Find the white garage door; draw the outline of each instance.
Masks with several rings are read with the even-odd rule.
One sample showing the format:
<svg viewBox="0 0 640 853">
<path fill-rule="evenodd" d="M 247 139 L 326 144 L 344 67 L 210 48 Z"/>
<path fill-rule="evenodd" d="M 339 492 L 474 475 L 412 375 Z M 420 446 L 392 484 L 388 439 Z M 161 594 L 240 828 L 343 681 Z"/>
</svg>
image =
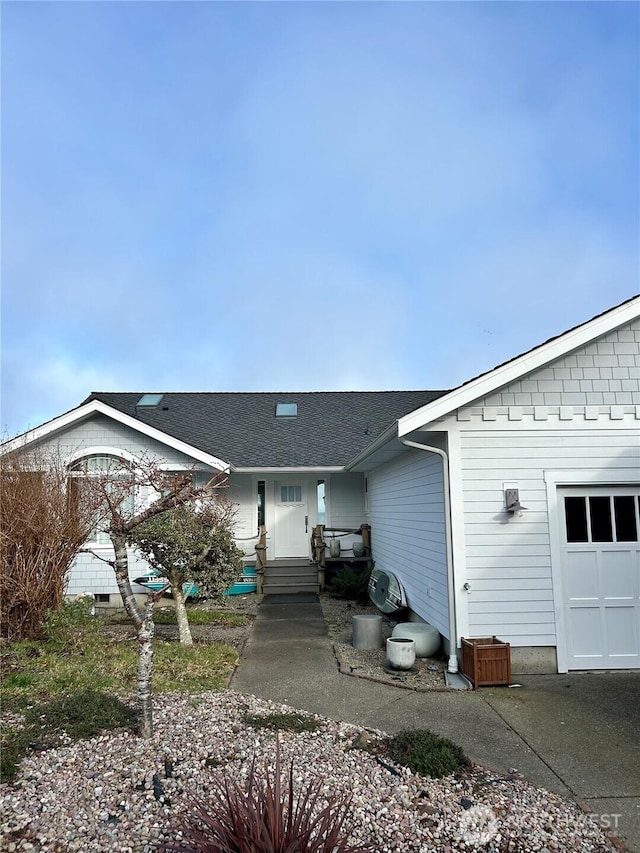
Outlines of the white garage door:
<svg viewBox="0 0 640 853">
<path fill-rule="evenodd" d="M 562 579 L 563 600 L 569 669 L 619 669 L 640 667 L 640 488 L 617 487 L 565 488 L 560 493 L 563 516 Z"/>
</svg>

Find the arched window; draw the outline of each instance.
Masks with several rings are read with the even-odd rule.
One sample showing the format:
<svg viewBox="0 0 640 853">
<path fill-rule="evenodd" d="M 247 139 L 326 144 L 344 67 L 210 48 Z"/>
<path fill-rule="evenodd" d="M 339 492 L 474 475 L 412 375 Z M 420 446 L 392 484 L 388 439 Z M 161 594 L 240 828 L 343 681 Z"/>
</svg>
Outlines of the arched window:
<svg viewBox="0 0 640 853">
<path fill-rule="evenodd" d="M 88 452 L 74 459 L 68 465 L 69 475 L 69 504 L 72 512 L 77 503 L 84 484 L 95 492 L 102 488 L 117 502 L 119 512 L 126 517 L 134 513 L 136 502 L 136 489 L 132 461 L 119 452 L 105 452 L 101 448 L 100 452 Z M 105 514 L 97 523 L 86 543 L 91 546 L 107 546 L 112 543 L 106 531 L 110 517 Z"/>
</svg>

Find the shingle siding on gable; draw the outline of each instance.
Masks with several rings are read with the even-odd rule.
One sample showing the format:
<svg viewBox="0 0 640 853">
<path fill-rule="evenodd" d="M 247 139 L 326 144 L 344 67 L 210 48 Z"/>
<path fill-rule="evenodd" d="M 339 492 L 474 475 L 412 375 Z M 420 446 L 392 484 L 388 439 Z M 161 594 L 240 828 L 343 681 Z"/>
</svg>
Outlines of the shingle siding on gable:
<svg viewBox="0 0 640 853">
<path fill-rule="evenodd" d="M 640 396 L 638 392 L 640 377 L 640 320 L 636 320 L 606 335 L 583 348 L 539 370 L 483 399 L 477 401 L 472 405 L 489 407 L 502 406 L 613 405 L 625 405 L 640 404 Z"/>
<path fill-rule="evenodd" d="M 89 420 L 70 427 L 61 435 L 50 438 L 42 442 L 42 446 L 59 453 L 63 459 L 81 450 L 97 446 L 101 446 L 130 452 L 134 455 L 146 454 L 150 458 L 162 463 L 193 466 L 193 459 L 165 445 L 103 415 L 96 415 Z"/>
</svg>

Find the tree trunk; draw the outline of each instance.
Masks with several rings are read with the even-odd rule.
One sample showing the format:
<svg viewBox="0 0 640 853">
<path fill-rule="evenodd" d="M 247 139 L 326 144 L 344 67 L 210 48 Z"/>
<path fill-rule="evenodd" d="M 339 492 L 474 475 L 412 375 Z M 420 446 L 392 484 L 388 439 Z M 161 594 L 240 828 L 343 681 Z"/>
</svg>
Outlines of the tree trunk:
<svg viewBox="0 0 640 853">
<path fill-rule="evenodd" d="M 152 674 L 153 654 L 153 641 L 155 629 L 153 618 L 154 597 L 151 593 L 147 598 L 143 620 L 138 629 L 138 639 L 139 647 L 137 675 L 138 710 L 139 732 L 142 738 L 151 738 L 153 734 Z"/>
<path fill-rule="evenodd" d="M 172 594 L 175 605 L 176 618 L 178 626 L 180 643 L 183 645 L 193 645 L 193 641 L 188 620 L 182 585 L 183 574 L 180 570 L 174 573 L 168 573 L 168 578 L 171 584 Z"/>
<path fill-rule="evenodd" d="M 123 535 L 110 531 L 110 537 L 115 553 L 115 563 L 114 567 L 116 579 L 125 609 L 127 613 L 139 629 L 145 617 L 135 599 L 129 578 L 127 546 L 126 538 Z"/>
<path fill-rule="evenodd" d="M 125 609 L 137 628 L 138 652 L 137 679 L 138 720 L 140 736 L 148 739 L 153 735 L 152 681 L 153 641 L 155 630 L 153 619 L 153 609 L 156 597 L 152 594 L 148 595 L 144 612 L 140 608 L 134 596 L 129 578 L 127 544 L 126 537 L 111 530 L 110 537 L 114 548 L 115 556 L 114 571 Z"/>
</svg>

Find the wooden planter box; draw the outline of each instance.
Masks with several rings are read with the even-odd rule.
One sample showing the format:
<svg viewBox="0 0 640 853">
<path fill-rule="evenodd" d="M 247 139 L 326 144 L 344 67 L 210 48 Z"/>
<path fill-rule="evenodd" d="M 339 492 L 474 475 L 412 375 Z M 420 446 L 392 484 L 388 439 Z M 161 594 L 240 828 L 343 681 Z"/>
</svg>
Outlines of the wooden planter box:
<svg viewBox="0 0 640 853">
<path fill-rule="evenodd" d="M 502 641 L 494 636 L 489 638 L 462 638 L 462 673 L 472 681 L 475 687 L 494 685 L 509 685 L 511 681 L 511 667 L 510 644 Z"/>
</svg>

